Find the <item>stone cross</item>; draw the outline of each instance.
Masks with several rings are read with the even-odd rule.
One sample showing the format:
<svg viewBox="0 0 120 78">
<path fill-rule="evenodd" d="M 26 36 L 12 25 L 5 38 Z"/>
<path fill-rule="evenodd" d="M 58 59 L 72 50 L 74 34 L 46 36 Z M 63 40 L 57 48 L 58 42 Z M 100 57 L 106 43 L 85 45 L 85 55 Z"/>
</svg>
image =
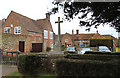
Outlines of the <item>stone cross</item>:
<svg viewBox="0 0 120 78">
<path fill-rule="evenodd" d="M 58 17 L 58 21 L 54 22 L 57 23 L 58 23 L 58 50 L 61 51 L 61 32 L 60 27 L 60 23 L 64 22 L 62 21 L 60 21 L 60 17 Z"/>
</svg>

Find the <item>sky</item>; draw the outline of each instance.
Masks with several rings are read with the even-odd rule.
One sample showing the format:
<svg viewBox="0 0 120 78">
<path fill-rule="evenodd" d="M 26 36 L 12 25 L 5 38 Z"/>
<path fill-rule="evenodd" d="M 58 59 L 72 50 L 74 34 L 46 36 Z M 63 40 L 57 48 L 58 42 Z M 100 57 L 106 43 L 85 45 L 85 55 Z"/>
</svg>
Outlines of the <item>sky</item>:
<svg viewBox="0 0 120 78">
<path fill-rule="evenodd" d="M 46 13 L 54 6 L 51 4 L 52 0 L 0 0 L 0 20 L 4 19 L 2 18 L 7 18 L 7 17 L 11 11 L 12 10 L 23 15 L 33 19 L 35 20 L 40 19 L 42 19 L 46 17 L 45 14 Z M 110 25 L 106 25 L 103 27 L 104 26 L 99 26 L 98 29 L 93 28 L 95 27 L 91 27 L 91 31 L 89 32 L 84 30 L 87 28 L 79 26 L 79 20 L 77 19 L 72 20 L 71 22 L 65 21 L 63 19 L 63 23 L 59 24 L 61 25 L 61 34 L 63 34 L 67 32 L 68 33 L 72 33 L 72 29 L 73 29 L 75 34 L 77 29 L 79 30 L 79 33 L 96 33 L 97 30 L 98 30 L 99 33 L 103 35 L 104 34 L 109 34 L 113 36 L 118 37 L 118 34 L 114 28 L 110 27 L 108 26 Z M 60 12 L 56 14 L 50 16 L 50 20 L 53 28 L 53 32 L 54 30 L 55 34 L 58 34 L 58 24 L 54 24 L 56 23 L 54 22 L 58 20 L 58 17 L 60 17 L 62 21 L 63 16 L 64 17 L 62 12 Z"/>
</svg>

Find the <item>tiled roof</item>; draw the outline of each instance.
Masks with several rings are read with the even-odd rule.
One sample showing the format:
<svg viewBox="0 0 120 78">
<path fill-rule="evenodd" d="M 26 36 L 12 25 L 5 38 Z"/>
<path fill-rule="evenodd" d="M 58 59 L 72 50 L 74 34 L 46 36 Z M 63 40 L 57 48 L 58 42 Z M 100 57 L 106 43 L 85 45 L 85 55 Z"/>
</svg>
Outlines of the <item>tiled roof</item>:
<svg viewBox="0 0 120 78">
<path fill-rule="evenodd" d="M 49 21 L 46 19 L 38 19 L 37 22 L 41 25 L 42 29 L 52 31 L 53 32 L 52 26 L 50 22 L 51 21 Z"/>
<path fill-rule="evenodd" d="M 104 37 L 109 38 L 118 39 L 114 37 L 115 36 L 107 35 L 102 35 Z"/>
<path fill-rule="evenodd" d="M 96 33 L 91 33 L 89 34 L 77 34 L 79 35 L 75 34 L 72 36 L 75 40 L 75 38 L 82 39 L 88 39 L 94 36 L 95 34 Z"/>
<path fill-rule="evenodd" d="M 91 38 L 101 38 L 102 36 L 98 33 L 97 33 Z"/>
<path fill-rule="evenodd" d="M 11 11 L 11 15 L 16 17 L 20 22 L 27 30 L 28 31 L 30 31 L 42 33 L 42 29 L 38 22 L 32 19 L 22 15 L 13 11 Z M 14 20 L 14 19 L 13 18 L 13 20 Z"/>
</svg>

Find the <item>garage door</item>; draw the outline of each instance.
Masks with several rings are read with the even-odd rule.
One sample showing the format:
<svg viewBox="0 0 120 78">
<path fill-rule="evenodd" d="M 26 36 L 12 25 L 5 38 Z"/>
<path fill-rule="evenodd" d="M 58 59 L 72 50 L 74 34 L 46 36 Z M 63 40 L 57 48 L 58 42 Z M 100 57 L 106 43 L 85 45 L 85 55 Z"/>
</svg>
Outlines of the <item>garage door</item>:
<svg viewBox="0 0 120 78">
<path fill-rule="evenodd" d="M 42 52 L 42 43 L 32 43 L 32 48 L 33 52 Z"/>
</svg>

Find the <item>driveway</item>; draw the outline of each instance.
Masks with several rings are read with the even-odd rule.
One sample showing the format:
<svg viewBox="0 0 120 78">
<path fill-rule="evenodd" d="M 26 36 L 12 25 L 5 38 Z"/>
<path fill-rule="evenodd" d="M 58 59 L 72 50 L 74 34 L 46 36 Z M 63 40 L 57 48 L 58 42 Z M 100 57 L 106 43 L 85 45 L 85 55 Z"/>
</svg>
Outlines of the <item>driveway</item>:
<svg viewBox="0 0 120 78">
<path fill-rule="evenodd" d="M 9 74 L 18 70 L 16 65 L 1 65 L 2 69 L 2 76 L 7 76 Z"/>
</svg>

